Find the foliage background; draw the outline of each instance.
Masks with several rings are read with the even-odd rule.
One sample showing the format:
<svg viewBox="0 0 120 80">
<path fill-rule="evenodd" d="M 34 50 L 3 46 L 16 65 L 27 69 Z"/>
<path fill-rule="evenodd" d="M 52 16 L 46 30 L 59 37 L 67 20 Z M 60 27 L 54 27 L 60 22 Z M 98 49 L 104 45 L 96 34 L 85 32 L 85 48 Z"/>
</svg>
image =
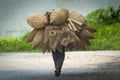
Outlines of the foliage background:
<svg viewBox="0 0 120 80">
<path fill-rule="evenodd" d="M 90 46 L 86 46 L 87 50 L 120 50 L 120 10 L 115 10 L 115 8 L 113 7 L 109 7 L 107 8 L 103 8 L 96 10 L 93 11 L 86 16 L 86 18 L 88 22 L 88 24 L 98 30 L 94 34 L 96 39 L 90 40 L 91 44 Z M 0 38 L 0 52 L 41 52 L 41 49 L 40 44 L 36 49 L 32 49 L 31 46 L 32 44 L 31 43 L 27 43 L 26 41 L 27 35 L 28 37 L 29 32 L 27 32 L 25 33 L 19 37 L 2 38 Z"/>
</svg>

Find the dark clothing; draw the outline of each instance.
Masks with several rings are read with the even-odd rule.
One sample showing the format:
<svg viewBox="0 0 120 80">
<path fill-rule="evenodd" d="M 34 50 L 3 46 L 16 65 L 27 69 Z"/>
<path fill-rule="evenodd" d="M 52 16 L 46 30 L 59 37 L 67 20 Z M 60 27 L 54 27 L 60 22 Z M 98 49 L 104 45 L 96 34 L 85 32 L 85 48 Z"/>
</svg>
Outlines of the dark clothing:
<svg viewBox="0 0 120 80">
<path fill-rule="evenodd" d="M 62 66 L 64 61 L 65 55 L 65 48 L 63 46 L 62 52 L 61 54 L 58 50 L 54 51 L 56 52 L 52 51 L 52 54 L 55 66 L 56 71 L 61 71 Z"/>
</svg>

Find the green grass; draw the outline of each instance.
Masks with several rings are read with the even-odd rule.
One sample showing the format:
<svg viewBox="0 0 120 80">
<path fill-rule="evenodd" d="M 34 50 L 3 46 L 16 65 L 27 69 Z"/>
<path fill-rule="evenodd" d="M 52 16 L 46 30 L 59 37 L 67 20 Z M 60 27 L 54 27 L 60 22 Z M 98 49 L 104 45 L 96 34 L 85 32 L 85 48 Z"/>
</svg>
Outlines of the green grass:
<svg viewBox="0 0 120 80">
<path fill-rule="evenodd" d="M 87 50 L 120 50 L 120 23 L 116 23 L 118 22 L 115 23 L 110 25 L 103 25 L 99 24 L 89 23 L 89 25 L 94 26 L 97 30 L 96 34 L 95 32 L 94 34 L 96 39 L 92 40 L 91 39 L 91 44 L 93 45 L 89 46 L 85 46 L 87 47 Z"/>
<path fill-rule="evenodd" d="M 28 33 L 25 33 L 23 36 L 14 38 L 15 37 L 7 38 L 1 38 L 0 41 L 0 52 L 40 52 L 41 51 L 41 47 L 39 45 L 36 49 L 32 49 L 31 47 L 32 43 L 27 43 L 26 40 Z"/>
<path fill-rule="evenodd" d="M 120 23 L 116 23 L 109 25 L 103 25 L 99 24 L 89 23 L 90 26 L 92 26 L 97 29 L 97 32 L 94 33 L 95 37 L 96 38 L 90 41 L 91 43 L 91 45 L 90 46 L 86 46 L 87 50 L 120 50 Z M 0 41 L 0 52 L 41 52 L 41 48 L 39 45 L 36 49 L 32 49 L 31 47 L 32 45 L 31 43 L 27 43 L 26 40 L 28 33 L 25 33 L 23 36 L 14 38 L 15 37 L 7 38 L 1 38 Z"/>
</svg>

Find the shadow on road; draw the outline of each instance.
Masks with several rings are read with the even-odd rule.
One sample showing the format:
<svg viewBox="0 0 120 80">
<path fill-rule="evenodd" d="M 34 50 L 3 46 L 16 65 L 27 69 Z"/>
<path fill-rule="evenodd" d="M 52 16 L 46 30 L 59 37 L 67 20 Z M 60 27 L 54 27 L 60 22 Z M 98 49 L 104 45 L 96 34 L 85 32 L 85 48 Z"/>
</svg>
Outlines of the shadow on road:
<svg viewBox="0 0 120 80">
<path fill-rule="evenodd" d="M 98 64 L 98 66 L 100 65 L 100 66 L 101 68 L 98 68 L 90 69 L 90 72 L 86 70 L 86 72 L 81 72 L 80 69 L 76 68 L 74 70 L 78 72 L 70 72 L 70 70 L 73 70 L 71 68 L 63 69 L 62 75 L 59 77 L 58 78 L 54 76 L 54 72 L 50 71 L 47 72 L 47 69 L 46 71 L 42 70 L 12 70 L 4 71 L 0 71 L 0 80 L 120 80 L 120 64 L 116 63 L 118 64 L 114 63 L 116 64 L 112 63 L 105 63 L 105 64 Z M 101 66 L 102 65 L 102 67 Z"/>
</svg>

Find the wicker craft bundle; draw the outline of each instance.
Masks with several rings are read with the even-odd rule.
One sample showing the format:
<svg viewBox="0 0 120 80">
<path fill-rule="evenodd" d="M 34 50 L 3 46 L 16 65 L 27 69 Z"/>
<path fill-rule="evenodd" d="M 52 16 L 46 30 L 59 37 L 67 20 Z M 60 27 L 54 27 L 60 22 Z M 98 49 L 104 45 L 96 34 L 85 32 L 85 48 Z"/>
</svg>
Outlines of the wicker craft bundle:
<svg viewBox="0 0 120 80">
<path fill-rule="evenodd" d="M 44 26 L 45 28 L 45 24 L 46 25 L 48 21 L 47 20 L 47 16 L 43 15 L 45 14 L 37 13 L 33 13 L 35 14 L 31 14 L 27 19 L 28 24 L 34 28 L 39 29 L 43 28 Z"/>
<path fill-rule="evenodd" d="M 61 52 L 63 47 L 61 46 L 64 46 L 70 50 L 73 50 L 75 48 L 79 48 L 85 50 L 85 46 L 88 45 L 90 45 L 89 39 L 94 39 L 94 37 L 92 33 L 96 31 L 95 29 L 87 25 L 87 21 L 86 21 L 85 17 L 78 12 L 77 11 L 73 11 L 69 13 L 69 10 L 64 8 L 57 8 L 50 12 L 46 12 L 46 14 L 36 13 L 32 15 L 29 16 L 27 20 L 28 24 L 32 26 L 34 28 L 29 35 L 27 39 L 27 42 L 32 42 L 32 48 L 34 48 L 38 45 L 41 45 L 43 53 L 45 53 L 48 49 L 48 51 L 52 50 L 55 51 L 56 49 Z"/>
<path fill-rule="evenodd" d="M 67 22 L 67 20 L 69 13 L 68 9 L 62 8 L 58 8 L 53 11 L 52 12 L 50 16 L 50 23 L 54 25 L 58 25 L 64 23 L 66 20 Z"/>
</svg>

